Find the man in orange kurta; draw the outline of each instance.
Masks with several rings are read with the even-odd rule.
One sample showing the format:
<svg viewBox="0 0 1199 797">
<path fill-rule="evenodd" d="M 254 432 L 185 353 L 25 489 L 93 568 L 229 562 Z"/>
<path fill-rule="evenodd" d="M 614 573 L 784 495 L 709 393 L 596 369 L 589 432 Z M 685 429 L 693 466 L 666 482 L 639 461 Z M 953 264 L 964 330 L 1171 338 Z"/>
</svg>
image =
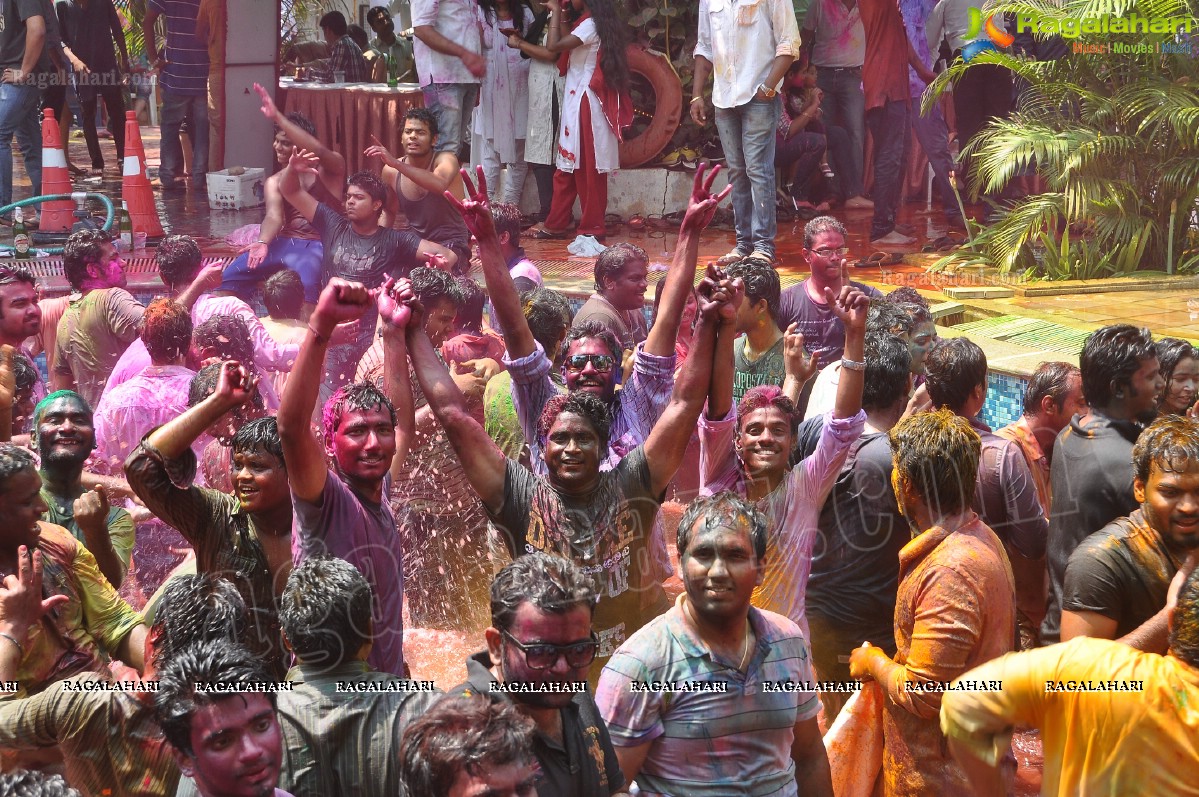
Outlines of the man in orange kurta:
<svg viewBox="0 0 1199 797">
<path fill-rule="evenodd" d="M 894 661 L 879 648 L 866 646 L 853 651 L 849 668 L 853 677 L 876 679 L 887 694 L 883 718 L 885 795 L 970 794 L 965 774 L 951 757 L 937 721 L 943 687 L 964 672 L 1013 649 L 1015 638 L 1015 587 L 1011 567 L 1000 540 L 971 509 L 982 442 L 966 420 L 943 410 L 914 416 L 895 426 L 889 434 L 895 461 L 893 481 L 899 506 L 917 534 L 900 552 L 900 578 L 896 606 L 896 656 Z"/>
</svg>

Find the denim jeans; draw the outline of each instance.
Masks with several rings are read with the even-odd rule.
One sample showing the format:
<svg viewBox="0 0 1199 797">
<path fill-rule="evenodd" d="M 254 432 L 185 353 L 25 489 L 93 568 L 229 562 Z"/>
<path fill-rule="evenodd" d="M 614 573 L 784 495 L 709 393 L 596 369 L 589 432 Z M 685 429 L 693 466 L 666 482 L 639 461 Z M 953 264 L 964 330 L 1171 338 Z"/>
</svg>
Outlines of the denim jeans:
<svg viewBox="0 0 1199 797">
<path fill-rule="evenodd" d="M 863 188 L 865 105 L 860 67 L 842 68 L 828 68 L 817 66 L 817 85 L 824 93 L 822 104 L 824 124 L 843 128 L 848 135 L 850 159 L 844 164 L 838 164 L 837 168 L 846 199 L 861 195 Z"/>
<path fill-rule="evenodd" d="M 164 90 L 164 101 L 161 123 L 161 167 L 159 173 L 159 181 L 165 185 L 183 177 L 184 163 L 180 131 L 186 119 L 192 146 L 192 181 L 194 186 L 201 187 L 205 185 L 205 175 L 208 169 L 209 141 L 209 125 L 207 99 L 206 95 L 190 95 Z"/>
<path fill-rule="evenodd" d="M 902 167 L 909 125 L 907 100 L 887 101 L 883 106 L 871 109 L 867 114 L 866 120 L 870 128 L 874 144 L 873 152 L 874 178 L 872 194 L 874 205 L 874 211 L 871 228 L 871 240 L 882 237 L 894 230 L 896 213 L 901 191 Z"/>
<path fill-rule="evenodd" d="M 735 222 L 737 250 L 745 254 L 758 250 L 774 256 L 777 227 L 775 200 L 776 183 L 775 166 L 776 131 L 781 102 L 776 98 L 769 101 L 753 100 L 737 108 L 715 110 L 715 121 L 729 170 L 729 182 L 733 185 L 732 200 Z"/>
<path fill-rule="evenodd" d="M 12 157 L 12 140 L 15 135 L 23 155 L 26 171 L 30 178 L 34 197 L 41 194 L 42 155 L 40 138 L 39 111 L 41 100 L 41 91 L 35 86 L 1 83 L 0 88 L 0 206 L 12 203 L 13 162 Z"/>
<path fill-rule="evenodd" d="M 466 133 L 470 128 L 471 117 L 478 97 L 479 85 L 458 83 L 442 84 L 430 84 L 422 87 L 425 107 L 435 114 L 438 122 L 438 134 L 435 148 L 437 152 L 454 152 L 461 158 Z"/>
<path fill-rule="evenodd" d="M 268 246 L 266 256 L 256 269 L 252 270 L 248 266 L 249 253 L 243 253 L 224 269 L 222 282 L 219 290 L 232 292 L 244 301 L 253 302 L 262 282 L 280 270 L 290 269 L 299 273 L 304 289 L 304 301 L 313 304 L 317 302 L 321 288 L 321 275 L 323 248 L 322 241 L 284 237 L 280 236 L 273 239 Z"/>
<path fill-rule="evenodd" d="M 960 219 L 961 213 L 949 182 L 949 172 L 955 168 L 948 146 L 948 129 L 939 105 L 934 105 L 927 115 L 920 115 L 918 111 L 918 98 L 913 98 L 913 130 L 933 170 L 933 181 L 941 200 L 947 220 Z"/>
</svg>

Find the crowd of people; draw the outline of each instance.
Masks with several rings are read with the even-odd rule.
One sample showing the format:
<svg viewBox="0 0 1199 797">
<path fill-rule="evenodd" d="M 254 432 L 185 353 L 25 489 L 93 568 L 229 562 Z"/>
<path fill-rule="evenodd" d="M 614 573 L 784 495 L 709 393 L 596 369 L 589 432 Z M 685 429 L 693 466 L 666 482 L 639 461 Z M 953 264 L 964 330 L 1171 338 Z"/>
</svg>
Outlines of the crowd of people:
<svg viewBox="0 0 1199 797">
<path fill-rule="evenodd" d="M 609 0 L 573 0 L 577 20 L 551 1 L 540 45 L 523 38 L 526 11 L 500 0 L 457 18 L 448 0 L 417 11 L 416 71 L 437 77 L 403 123 L 403 155 L 372 145 L 381 170 L 346 174 L 345 161 L 302 115 L 281 113 L 259 86 L 279 170 L 267 180 L 260 238 L 231 263 L 208 261 L 193 238 L 169 235 L 155 251 L 163 294 L 146 303 L 129 291 L 120 253 L 104 232 L 73 232 L 62 254 L 70 296 L 40 300 L 37 278 L 16 263 L 0 266 L 0 517 L 0 795 L 412 795 L 418 797 L 649 795 L 834 795 L 835 773 L 869 761 L 831 759 L 822 732 L 880 696 L 858 735 L 881 738 L 880 790 L 889 795 L 1005 795 L 1011 785 L 1013 731 L 1041 731 L 1045 794 L 1190 794 L 1199 681 L 1199 350 L 1124 323 L 1093 331 L 1074 364 L 1046 361 L 1029 377 L 1020 419 L 995 431 L 978 419 L 988 397 L 988 359 L 977 343 L 937 327 L 925 297 L 909 287 L 884 293 L 847 278 L 847 229 L 829 214 L 813 217 L 802 230 L 807 278 L 784 289 L 773 263 L 773 223 L 759 215 L 758 168 L 771 151 L 778 84 L 809 79 L 791 3 L 703 4 L 696 84 L 713 74 L 716 124 L 742 151 L 728 154 L 730 186 L 713 191 L 720 167 L 698 166 L 671 261 L 647 314 L 649 255 L 631 242 L 613 243 L 594 260 L 594 293 L 576 310 L 524 254 L 521 210 L 493 192 L 501 164 L 517 175 L 533 144 L 509 148 L 516 98 L 475 101 L 478 73 L 521 66 L 510 53 L 471 50 L 474 21 L 493 47 L 562 56 L 573 150 L 559 146 L 548 232 L 577 193 L 593 218 L 606 122 L 589 115 L 621 90 Z M 459 686 L 435 682 L 405 655 L 406 626 L 455 631 L 476 643 Z M 808 12 L 816 86 L 852 117 L 854 72 L 819 32 L 845 21 L 839 0 Z M 737 220 L 737 250 L 700 270 L 700 236 L 730 195 Z M 898 9 L 849 7 L 864 18 L 868 53 L 897 52 Z M 489 152 L 474 174 L 460 168 L 457 153 L 467 129 Z M 903 92 L 866 112 L 869 125 L 889 127 L 910 95 Z M 875 232 L 890 233 L 878 182 L 888 172 L 876 148 Z M 371 12 L 382 45 L 399 47 L 389 15 Z M 766 70 L 749 80 L 726 69 L 734 53 Z M 708 102 L 698 90 L 691 113 L 705 122 Z M 818 171 L 818 147 L 795 156 Z M 334 19 L 329 42 L 348 55 Z"/>
</svg>

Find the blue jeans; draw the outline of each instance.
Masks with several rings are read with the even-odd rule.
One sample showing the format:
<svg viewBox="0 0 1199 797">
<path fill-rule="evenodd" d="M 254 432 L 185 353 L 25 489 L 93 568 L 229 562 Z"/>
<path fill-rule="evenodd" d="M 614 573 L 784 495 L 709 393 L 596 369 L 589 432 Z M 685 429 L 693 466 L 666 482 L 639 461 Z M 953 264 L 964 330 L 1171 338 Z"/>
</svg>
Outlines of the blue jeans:
<svg viewBox="0 0 1199 797">
<path fill-rule="evenodd" d="M 947 220 L 960 219 L 961 215 L 949 181 L 949 172 L 955 168 L 948 148 L 948 129 L 939 105 L 934 105 L 928 114 L 923 116 L 918 113 L 918 99 L 913 97 L 913 130 L 933 170 L 933 181 L 942 202 Z"/>
<path fill-rule="evenodd" d="M 908 101 L 887 101 L 883 106 L 871 109 L 867 114 L 866 120 L 869 125 L 874 144 L 873 155 L 874 171 L 873 196 L 874 210 L 871 228 L 871 240 L 883 237 L 895 229 L 895 217 L 901 191 L 902 166 L 908 127 Z"/>
<path fill-rule="evenodd" d="M 161 166 L 159 172 L 160 183 L 166 185 L 182 178 L 184 169 L 183 152 L 180 134 L 183 123 L 187 121 L 192 147 L 192 183 L 198 187 L 203 187 L 208 166 L 209 136 L 208 108 L 206 95 L 186 95 L 164 90 L 164 101 L 161 123 Z"/>
<path fill-rule="evenodd" d="M 729 182 L 733 185 L 732 204 L 735 217 L 736 249 L 745 254 L 758 250 L 774 256 L 777 225 L 775 202 L 775 169 L 776 130 L 781 102 L 777 97 L 770 101 L 752 100 L 744 105 L 729 109 L 715 108 L 715 121 L 729 170 Z"/>
<path fill-rule="evenodd" d="M 865 102 L 862 87 L 861 67 L 841 68 L 828 68 L 817 66 L 817 85 L 824 93 L 822 104 L 824 124 L 843 128 L 848 135 L 850 159 L 848 163 L 838 164 L 837 169 L 846 198 L 862 195 L 863 181 Z"/>
<path fill-rule="evenodd" d="M 470 128 L 471 117 L 478 97 L 479 85 L 458 83 L 444 84 L 431 84 L 422 87 L 425 107 L 435 114 L 438 122 L 438 133 L 435 148 L 436 152 L 450 152 L 459 153 L 465 140 L 465 134 Z"/>
<path fill-rule="evenodd" d="M 26 171 L 32 183 L 33 196 L 41 195 L 42 155 L 40 141 L 39 111 L 41 100 L 41 91 L 35 86 L 2 83 L 0 87 L 0 205 L 9 205 L 12 201 L 13 163 L 12 156 L 12 140 L 15 135 L 23 155 Z"/>
<path fill-rule="evenodd" d="M 298 273 L 304 286 L 304 301 L 313 304 L 317 302 L 321 288 L 321 274 L 323 247 L 322 241 L 283 237 L 273 238 L 268 246 L 266 256 L 256 269 L 250 270 L 248 264 L 249 253 L 240 254 L 224 271 L 220 291 L 230 291 L 247 302 L 251 302 L 260 284 L 272 275 L 284 269 L 290 269 Z"/>
</svg>

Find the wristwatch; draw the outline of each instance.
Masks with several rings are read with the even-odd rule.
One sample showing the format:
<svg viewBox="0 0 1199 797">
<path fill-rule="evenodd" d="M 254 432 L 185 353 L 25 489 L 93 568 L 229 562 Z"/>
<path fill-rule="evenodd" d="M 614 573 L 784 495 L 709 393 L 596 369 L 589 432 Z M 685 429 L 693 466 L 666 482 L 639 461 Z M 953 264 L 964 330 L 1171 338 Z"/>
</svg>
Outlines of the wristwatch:
<svg viewBox="0 0 1199 797">
<path fill-rule="evenodd" d="M 756 89 L 761 92 L 766 99 L 773 99 L 779 92 L 775 89 L 767 87 L 765 83 L 760 83 Z"/>
</svg>

